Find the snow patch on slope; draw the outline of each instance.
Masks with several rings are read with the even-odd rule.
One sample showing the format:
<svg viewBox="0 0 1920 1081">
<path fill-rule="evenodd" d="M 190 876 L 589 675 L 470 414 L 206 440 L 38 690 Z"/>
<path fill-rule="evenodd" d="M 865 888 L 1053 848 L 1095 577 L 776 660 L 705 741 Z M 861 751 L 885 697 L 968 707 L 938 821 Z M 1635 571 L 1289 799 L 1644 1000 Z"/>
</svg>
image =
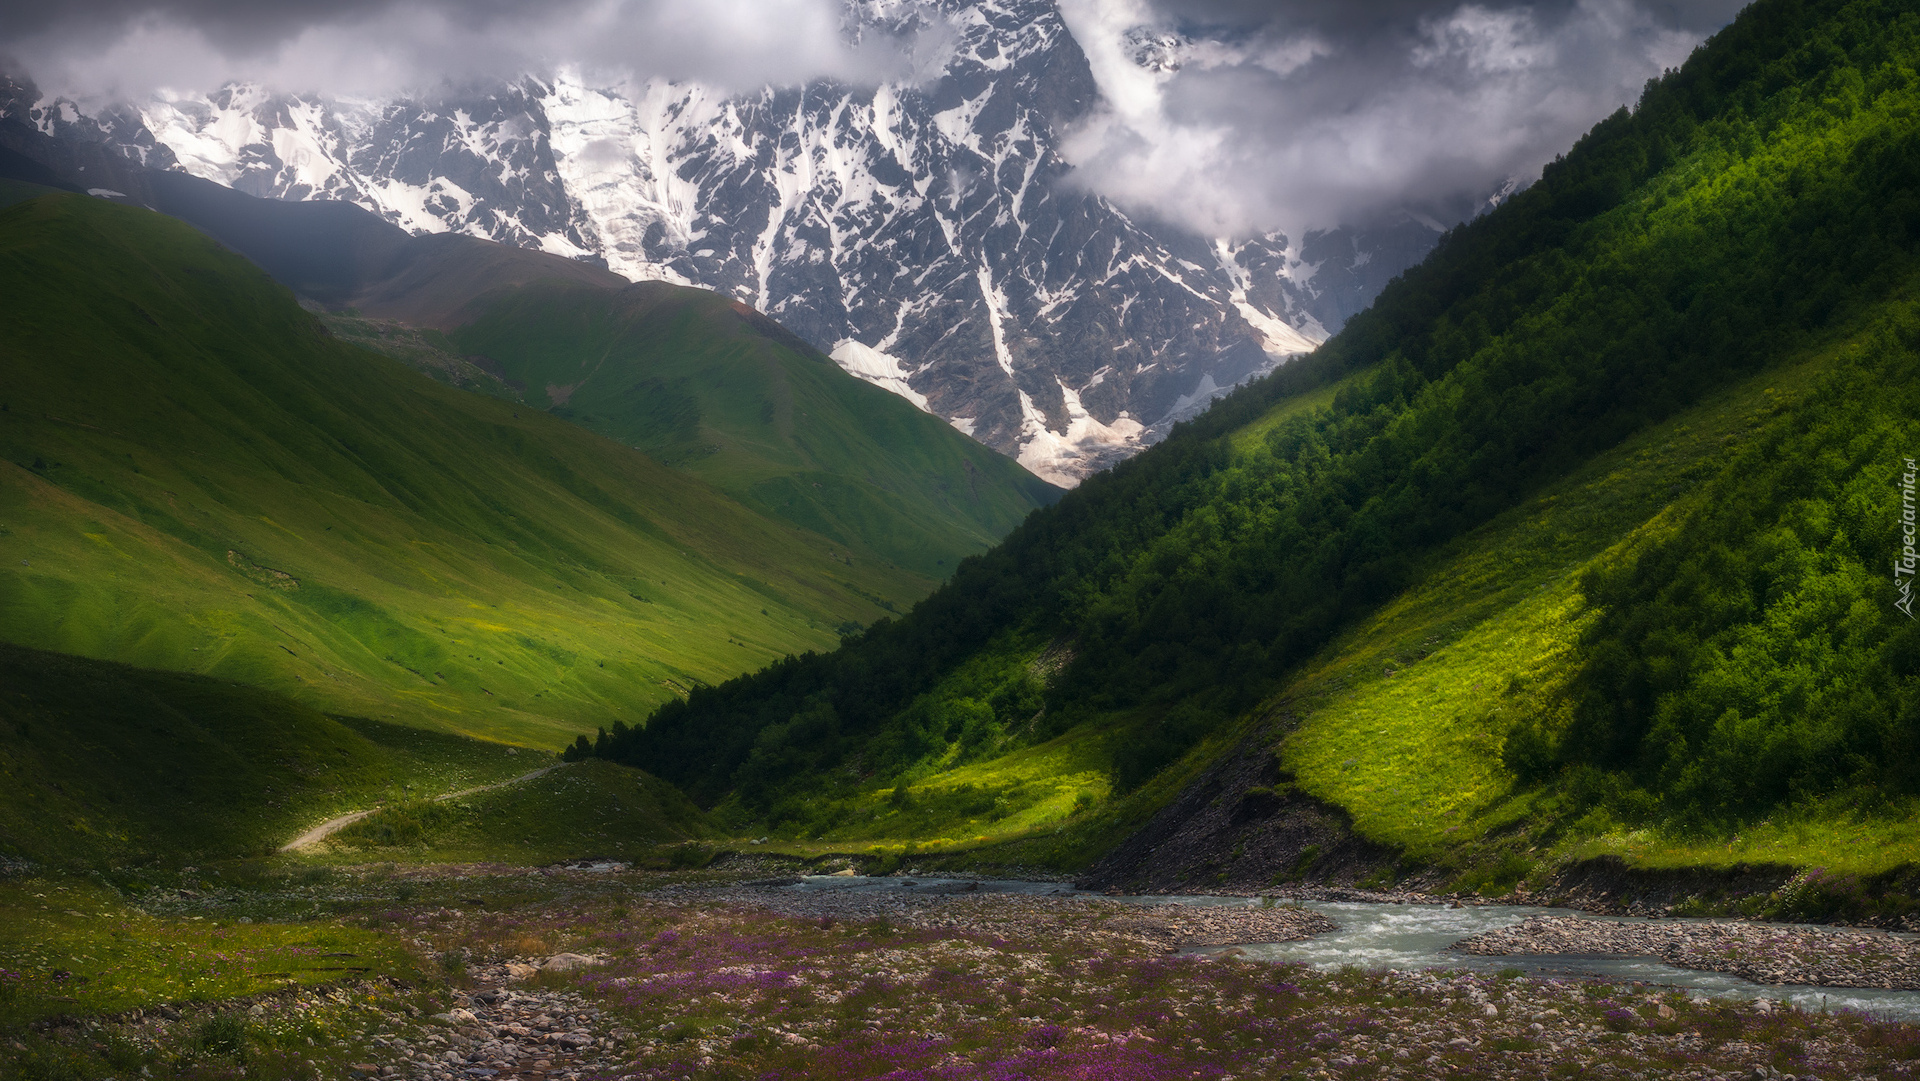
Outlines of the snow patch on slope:
<svg viewBox="0 0 1920 1081">
<path fill-rule="evenodd" d="M 914 390 L 907 381 L 907 368 L 898 358 L 852 339 L 845 339 L 836 344 L 830 354 L 831 358 L 848 372 L 911 401 L 923 410 L 931 412 L 926 396 Z"/>
<path fill-rule="evenodd" d="M 1058 486 L 1073 488 L 1102 462 L 1139 449 L 1146 427 L 1123 411 L 1111 424 L 1102 423 L 1087 411 L 1076 391 L 1056 378 L 1069 419 L 1065 432 L 1055 432 L 1046 427 L 1043 420 L 1033 424 L 1017 458 L 1030 472 Z M 1039 417 L 1029 397 L 1021 391 L 1022 406 L 1034 419 Z"/>
<path fill-rule="evenodd" d="M 682 247 L 696 235 L 692 223 L 697 186 L 678 177 L 669 153 L 680 134 L 678 124 L 708 96 L 702 88 L 650 83 L 632 100 L 611 89 L 588 87 L 576 72 L 562 69 L 539 102 L 550 123 L 549 139 L 558 171 L 569 195 L 585 212 L 608 268 L 632 280 L 661 280 L 689 286 L 695 282 L 667 264 L 648 258 L 646 234 L 658 226 L 669 242 Z"/>
</svg>

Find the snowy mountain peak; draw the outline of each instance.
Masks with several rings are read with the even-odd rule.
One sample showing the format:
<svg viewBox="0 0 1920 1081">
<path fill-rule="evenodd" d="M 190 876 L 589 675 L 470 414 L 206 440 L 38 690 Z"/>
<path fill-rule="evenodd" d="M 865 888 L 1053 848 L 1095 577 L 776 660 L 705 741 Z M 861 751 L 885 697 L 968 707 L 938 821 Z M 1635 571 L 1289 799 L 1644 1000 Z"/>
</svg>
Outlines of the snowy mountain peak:
<svg viewBox="0 0 1920 1081">
<path fill-rule="evenodd" d="M 1100 102 L 1091 68 L 1051 0 L 866 1 L 849 6 L 848 34 L 913 32 L 939 55 L 917 79 L 856 87 L 825 81 L 734 95 L 696 84 L 597 80 L 572 68 L 446 97 L 373 101 L 310 98 L 239 84 L 205 96 L 163 95 L 93 117 L 60 100 L 32 105 L 35 123 L 105 142 L 155 167 L 180 169 L 264 198 L 351 200 L 416 233 L 455 231 L 597 262 L 632 280 L 657 279 L 712 288 L 759 308 L 830 354 L 845 370 L 910 399 L 1049 480 L 1067 486 L 1135 451 L 1227 389 L 1318 343 L 1431 244 L 1436 232 L 1411 221 L 1389 229 L 1308 234 L 1297 248 L 1279 234 L 1231 242 L 1141 222 L 1074 184 L 1058 148 L 1065 130 Z M 1178 65 L 1191 48 L 1178 35 L 1143 29 L 1128 40 L 1142 67 Z"/>
</svg>

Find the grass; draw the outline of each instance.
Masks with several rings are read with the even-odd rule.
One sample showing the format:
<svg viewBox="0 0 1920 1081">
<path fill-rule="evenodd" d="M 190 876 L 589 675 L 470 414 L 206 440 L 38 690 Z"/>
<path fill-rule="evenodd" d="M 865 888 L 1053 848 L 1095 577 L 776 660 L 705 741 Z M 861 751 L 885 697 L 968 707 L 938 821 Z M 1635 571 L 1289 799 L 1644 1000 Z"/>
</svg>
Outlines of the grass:
<svg viewBox="0 0 1920 1081">
<path fill-rule="evenodd" d="M 1229 442 L 1234 451 L 1241 454 L 1251 452 L 1264 441 L 1265 436 L 1290 417 L 1309 414 L 1329 407 L 1341 390 L 1354 385 L 1364 385 L 1372 379 L 1376 368 L 1370 366 L 1337 380 L 1282 400 L 1253 421 L 1233 432 Z"/>
<path fill-rule="evenodd" d="M 0 207 L 4 207 L 49 195 L 61 194 L 60 189 L 9 178 L 0 177 Z"/>
<path fill-rule="evenodd" d="M 1034 508 L 1056 499 L 1060 492 L 902 398 L 851 376 L 825 357 L 738 302 L 706 291 L 648 283 L 616 291 L 548 280 L 501 290 L 477 299 L 445 327 L 447 341 L 464 356 L 482 356 L 496 374 L 524 389 L 524 399 L 695 475 L 768 514 L 848 546 L 860 546 L 920 575 L 944 578 L 961 558 L 987 550 Z"/>
<path fill-rule="evenodd" d="M 1569 476 L 1435 555 L 1421 579 L 1307 664 L 1260 710 L 1216 735 L 1138 791 L 1117 799 L 1096 784 L 1064 816 L 1050 803 L 1044 829 L 1014 830 L 1015 817 L 999 818 L 1032 783 L 1007 768 L 1023 755 L 1077 748 L 1074 761 L 1052 765 L 1064 778 L 1097 776 L 1105 758 L 1093 728 L 1078 730 L 1048 746 L 939 775 L 941 785 L 970 784 L 969 801 L 927 799 L 913 812 L 889 805 L 885 790 L 868 795 L 861 821 L 825 835 L 850 840 L 891 832 L 900 843 L 945 838 L 969 861 L 1067 869 L 1084 866 L 1174 798 L 1206 765 L 1238 747 L 1260 716 L 1292 716 L 1294 727 L 1276 750 L 1300 790 L 1346 811 L 1359 835 L 1404 851 L 1409 862 L 1451 867 L 1465 884 L 1503 890 L 1556 861 L 1611 854 L 1648 868 L 1773 863 L 1868 875 L 1920 861 L 1920 832 L 1902 806 L 1867 811 L 1842 799 L 1784 814 L 1734 837 L 1698 838 L 1625 828 L 1568 801 L 1564 793 L 1521 785 L 1501 760 L 1504 739 L 1514 719 L 1554 701 L 1554 691 L 1571 673 L 1579 635 L 1591 614 L 1578 587 L 1583 572 L 1661 534 L 1689 505 L 1694 489 L 1718 470 L 1745 441 L 1784 416 L 1846 347 L 1840 342 L 1738 385 L 1592 459 Z M 1324 405 L 1328 391 L 1282 403 L 1235 438 L 1270 427 L 1277 418 Z"/>
<path fill-rule="evenodd" d="M 1528 502 L 1460 540 L 1436 557 L 1425 577 L 1307 665 L 1275 700 L 1301 717 L 1279 752 L 1303 790 L 1348 812 L 1362 836 L 1401 848 L 1413 859 L 1457 866 L 1518 859 L 1529 868 L 1561 859 L 1613 854 L 1647 867 L 1718 866 L 1757 861 L 1877 871 L 1916 859 L 1915 833 L 1898 814 L 1869 816 L 1849 809 L 1814 809 L 1736 839 L 1687 840 L 1620 828 L 1564 803 L 1558 793 L 1521 786 L 1499 757 L 1513 719 L 1554 699 L 1554 687 L 1571 675 L 1580 631 L 1592 614 L 1578 588 L 1581 573 L 1668 529 L 1701 481 L 1715 473 L 1741 443 L 1784 414 L 1841 350 L 1833 346 L 1747 381 L 1603 454 Z"/>
<path fill-rule="evenodd" d="M 1213 763 L 1245 740 L 1258 722 L 1251 717 L 1210 736 L 1191 752 L 1131 792 L 1115 793 L 1110 772 L 1112 732 L 1093 725 L 1079 726 L 1047 742 L 926 776 L 908 785 L 905 803 L 896 803 L 892 788 L 881 787 L 814 807 L 825 826 L 816 835 L 773 837 L 766 851 L 812 858 L 827 854 L 853 855 L 872 862 L 883 873 L 910 859 L 915 865 L 951 872 L 1026 874 L 1071 872 L 1084 869 L 1137 830 Z M 726 806 L 716 813 L 725 822 Z"/>
<path fill-rule="evenodd" d="M 341 831 L 321 862 L 358 862 L 370 857 L 409 862 L 518 862 L 540 864 L 591 857 L 655 860 L 672 857 L 660 847 L 714 836 L 705 815 L 671 784 L 637 771 L 590 759 L 529 781 L 440 803 L 413 802 L 385 808 Z"/>
<path fill-rule="evenodd" d="M 1078 811 L 1105 800 L 1111 783 L 1103 765 L 1107 760 L 1104 735 L 1083 728 L 1044 743 L 984 761 L 963 765 L 905 785 L 904 796 L 896 797 L 893 789 L 877 789 L 851 799 L 840 812 L 849 823 L 826 832 L 821 839 L 830 842 L 865 841 L 876 847 L 910 844 L 924 850 L 999 843 L 1056 828 Z"/>
<path fill-rule="evenodd" d="M 392 357 L 442 383 L 505 400 L 523 404 L 525 398 L 521 391 L 458 352 L 457 347 L 440 331 L 412 327 L 398 321 L 367 318 L 350 309 L 338 312 L 316 311 L 322 323 L 334 337 L 342 341 Z"/>
<path fill-rule="evenodd" d="M 193 862 L 245 874 L 246 865 L 291 871 L 377 859 L 410 863 L 483 862 L 549 863 L 598 855 L 655 862 L 672 857 L 665 847 L 710 838 L 715 833 L 706 816 L 673 786 L 638 771 L 597 761 L 566 765 L 527 781 L 516 780 L 556 761 L 554 756 L 402 725 L 329 715 L 270 692 L 195 675 L 160 672 L 0 645 L 0 872 L 11 861 L 138 882 Z M 374 812 L 321 845 L 278 856 L 279 847 L 320 822 L 360 809 Z"/>
<path fill-rule="evenodd" d="M 1741 865 L 1783 865 L 1820 868 L 1833 874 L 1872 875 L 1894 869 L 1920 866 L 1920 809 L 1908 801 L 1864 811 L 1847 798 L 1839 798 L 1781 812 L 1732 836 L 1704 837 L 1617 826 L 1568 846 L 1567 854 L 1578 859 L 1612 854 L 1647 869 L 1723 868 Z"/>
<path fill-rule="evenodd" d="M 25 990 L 0 1003 L 0 1028 L 51 1014 L 112 1014 L 158 1005 L 225 1000 L 295 987 L 333 984 L 372 973 L 404 979 L 419 977 L 419 959 L 398 939 L 330 919 L 293 923 L 270 923 L 229 915 L 158 918 L 129 905 L 116 891 L 77 879 L 0 880 L 0 967 L 19 974 Z"/>
<path fill-rule="evenodd" d="M 78 196 L 51 196 L 0 210 L 0 307 L 10 331 L 0 374 L 0 636 L 18 644 L 249 683 L 330 712 L 551 747 L 617 719 L 636 722 L 669 697 L 802 650 L 831 648 L 845 623 L 865 624 L 924 595 L 934 579 L 756 512 L 706 484 L 550 415 L 436 384 L 392 361 L 337 342 L 258 270 L 171 218 Z"/>
<path fill-rule="evenodd" d="M 271 692 L 195 675 L 141 669 L 0 645 L 0 854 L 50 867 L 109 868 L 252 857 L 271 852 L 300 832 L 336 814 L 512 778 L 553 759 L 501 745 L 382 722 L 335 717 Z"/>
</svg>

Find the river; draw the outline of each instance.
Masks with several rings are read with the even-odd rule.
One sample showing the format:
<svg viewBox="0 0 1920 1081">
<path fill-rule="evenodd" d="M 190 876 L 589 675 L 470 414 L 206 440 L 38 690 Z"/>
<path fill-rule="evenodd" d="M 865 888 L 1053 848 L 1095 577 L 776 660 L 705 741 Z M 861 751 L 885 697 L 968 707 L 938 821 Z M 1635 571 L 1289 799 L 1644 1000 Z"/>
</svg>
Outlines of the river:
<svg viewBox="0 0 1920 1081">
<path fill-rule="evenodd" d="M 1560 916 L 1625 923 L 1645 923 L 1645 919 L 1594 915 L 1570 909 L 1508 905 L 1461 905 L 1304 901 L 1294 903 L 1321 912 L 1339 927 L 1333 932 L 1291 942 L 1242 944 L 1237 947 L 1250 959 L 1332 968 L 1401 969 L 1445 968 L 1489 972 L 1518 969 L 1531 976 L 1632 981 L 1681 988 L 1698 995 L 1776 999 L 1810 1010 L 1853 1009 L 1904 1022 L 1920 1022 L 1920 992 L 1760 984 L 1722 973 L 1675 967 L 1651 958 L 1578 955 L 1533 955 L 1481 957 L 1452 952 L 1447 948 L 1472 935 L 1509 926 L 1533 916 Z M 1114 896 L 1078 891 L 1063 883 L 981 879 L 808 876 L 792 887 L 797 890 L 848 890 L 935 894 L 976 891 L 1087 898 L 1148 905 L 1247 906 L 1263 903 L 1260 898 L 1162 895 Z M 1214 952 L 1225 947 L 1206 947 L 1194 952 Z"/>
</svg>

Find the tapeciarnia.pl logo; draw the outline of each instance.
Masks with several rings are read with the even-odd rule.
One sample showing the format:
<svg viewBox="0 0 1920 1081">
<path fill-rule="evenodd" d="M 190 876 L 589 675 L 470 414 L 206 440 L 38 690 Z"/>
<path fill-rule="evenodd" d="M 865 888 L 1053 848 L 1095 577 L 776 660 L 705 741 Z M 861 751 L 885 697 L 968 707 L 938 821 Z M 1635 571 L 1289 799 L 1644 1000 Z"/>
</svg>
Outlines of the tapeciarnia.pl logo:
<svg viewBox="0 0 1920 1081">
<path fill-rule="evenodd" d="M 1920 557 L 1916 552 L 1916 477 L 1920 472 L 1913 457 L 1903 458 L 1905 468 L 1901 478 L 1902 503 L 1900 516 L 1903 546 L 1894 564 L 1894 577 L 1898 598 L 1895 606 L 1910 618 L 1914 618 L 1913 580 Z"/>
</svg>

